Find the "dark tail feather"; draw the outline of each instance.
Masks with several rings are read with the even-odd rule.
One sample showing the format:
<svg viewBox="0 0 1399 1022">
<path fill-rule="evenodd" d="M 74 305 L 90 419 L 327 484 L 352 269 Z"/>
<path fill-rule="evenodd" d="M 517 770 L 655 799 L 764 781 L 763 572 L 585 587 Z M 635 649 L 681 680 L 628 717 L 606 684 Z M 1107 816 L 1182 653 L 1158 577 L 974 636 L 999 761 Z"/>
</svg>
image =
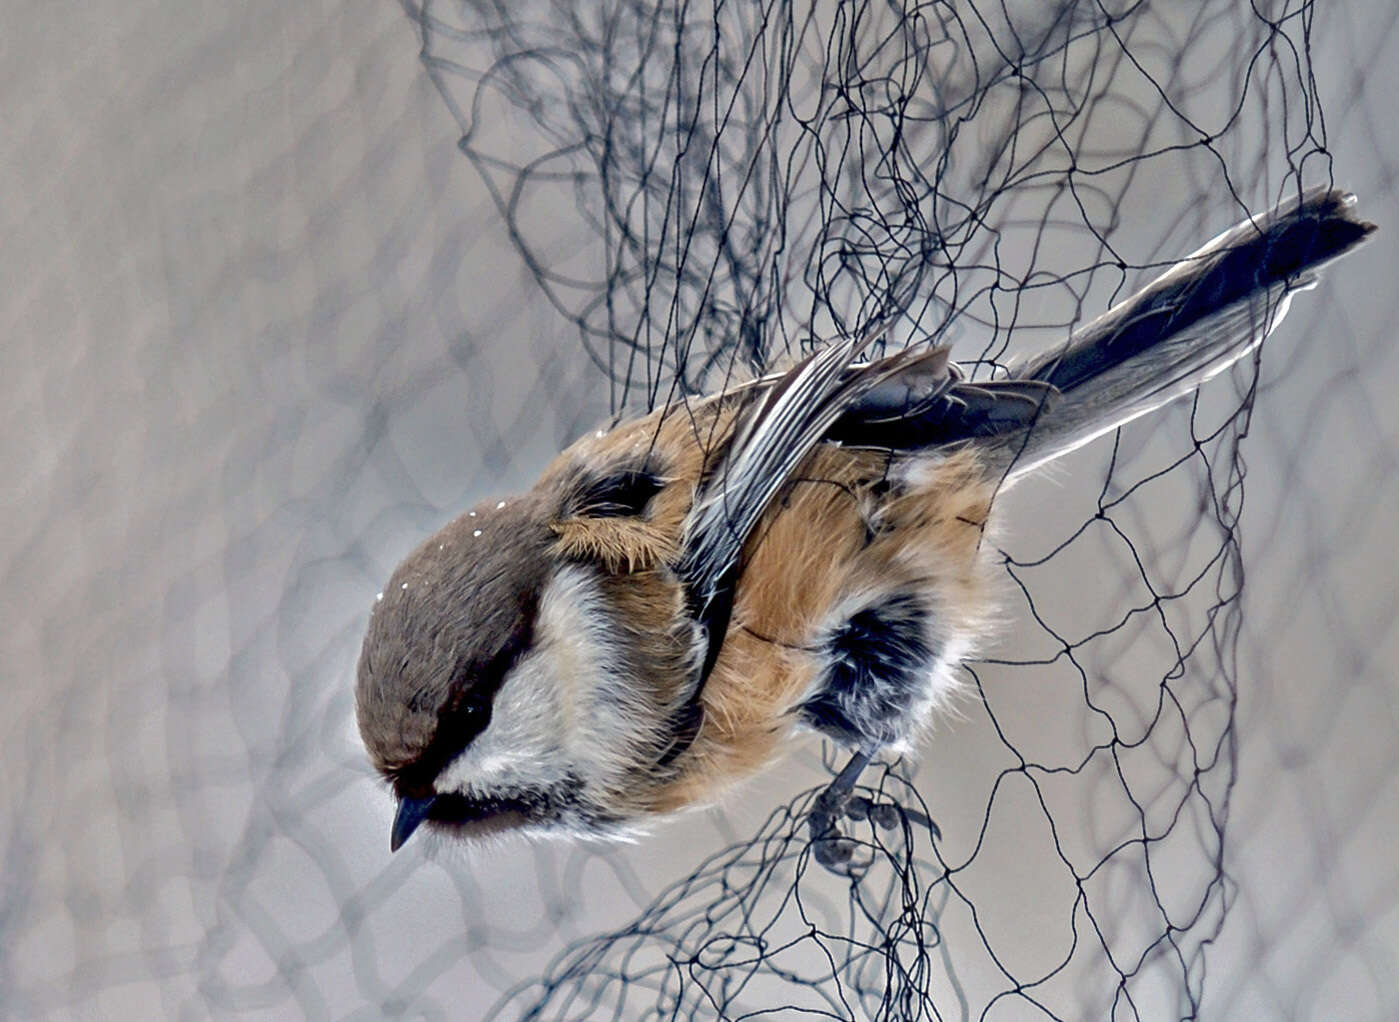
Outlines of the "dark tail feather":
<svg viewBox="0 0 1399 1022">
<path fill-rule="evenodd" d="M 1011 370 L 1011 380 L 1052 387 L 1053 399 L 1045 401 L 1027 428 L 1003 432 L 989 442 L 994 464 L 1011 481 L 1099 436 L 1192 391 L 1251 351 L 1282 320 L 1293 292 L 1315 285 L 1315 271 L 1364 241 L 1375 227 L 1354 217 L 1355 198 L 1345 192 L 1314 189 L 1260 217 L 1237 225 L 1178 263 L 1143 290 L 1075 332 L 1064 347 Z"/>
</svg>

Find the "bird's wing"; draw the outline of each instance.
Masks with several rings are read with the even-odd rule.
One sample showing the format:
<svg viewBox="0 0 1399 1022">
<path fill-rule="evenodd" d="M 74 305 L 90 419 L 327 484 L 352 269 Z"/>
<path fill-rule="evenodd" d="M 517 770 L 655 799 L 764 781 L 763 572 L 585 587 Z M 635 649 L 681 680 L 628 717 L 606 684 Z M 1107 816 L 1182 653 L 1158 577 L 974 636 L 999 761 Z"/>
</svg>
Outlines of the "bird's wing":
<svg viewBox="0 0 1399 1022">
<path fill-rule="evenodd" d="M 716 661 L 731 612 L 743 547 L 769 505 L 805 457 L 822 440 L 908 450 L 1022 427 L 1034 417 L 1055 388 L 1035 380 L 970 385 L 949 361 L 947 349 L 909 350 L 871 363 L 851 365 L 872 340 L 870 336 L 833 343 L 784 374 L 760 380 L 746 389 L 747 410 L 741 413 L 732 441 L 704 477 L 685 525 L 678 568 L 704 648 L 698 659 L 694 688 L 696 695 Z"/>
<path fill-rule="evenodd" d="M 853 360 L 871 344 L 873 333 L 831 344 L 785 373 L 745 388 L 746 409 L 741 413 L 731 441 L 705 475 L 686 521 L 677 571 L 684 587 L 705 648 L 697 660 L 693 691 L 695 697 L 712 668 L 728 624 L 743 546 L 770 504 L 795 469 L 849 407 L 906 364 L 925 356 L 921 353 L 904 353 L 868 365 L 852 366 Z"/>
<path fill-rule="evenodd" d="M 849 402 L 877 381 L 859 372 L 849 372 L 850 363 L 869 341 L 855 338 L 833 344 L 804 360 L 790 371 L 749 390 L 746 409 L 741 413 L 731 441 L 714 464 L 708 467 L 684 526 L 679 572 L 697 613 L 714 599 L 723 579 L 731 574 L 747 537 L 792 470 L 822 437 Z"/>
</svg>

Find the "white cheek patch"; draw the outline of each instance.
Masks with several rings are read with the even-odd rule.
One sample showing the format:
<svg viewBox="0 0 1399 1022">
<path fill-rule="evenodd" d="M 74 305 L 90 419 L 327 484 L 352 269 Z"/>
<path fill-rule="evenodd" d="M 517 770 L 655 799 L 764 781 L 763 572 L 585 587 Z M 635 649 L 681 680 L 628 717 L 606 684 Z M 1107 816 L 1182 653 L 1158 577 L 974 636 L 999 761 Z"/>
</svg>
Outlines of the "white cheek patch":
<svg viewBox="0 0 1399 1022">
<path fill-rule="evenodd" d="M 544 653 L 538 649 L 519 662 L 506 677 L 494 700 L 491 719 L 486 729 L 439 775 L 434 787 L 439 791 L 478 795 L 499 794 L 507 790 L 546 787 L 566 779 L 569 766 L 560 748 L 563 729 L 558 686 L 552 682 Z"/>
<path fill-rule="evenodd" d="M 535 648 L 510 671 L 496 694 L 488 727 L 438 777 L 436 789 L 480 796 L 516 789 L 546 787 L 573 778 L 588 788 L 610 788 L 633 760 L 647 717 L 637 695 L 637 687 L 619 667 L 618 636 L 591 571 L 572 564 L 557 571 L 542 595 L 535 625 Z"/>
<path fill-rule="evenodd" d="M 576 772 L 599 788 L 614 789 L 621 775 L 635 765 L 643 743 L 658 724 L 641 695 L 641 686 L 629 675 L 621 647 L 622 637 L 591 570 L 572 565 L 557 572 L 541 606 L 540 629 L 561 692 L 564 721 L 562 740 L 566 756 L 575 766 Z"/>
</svg>

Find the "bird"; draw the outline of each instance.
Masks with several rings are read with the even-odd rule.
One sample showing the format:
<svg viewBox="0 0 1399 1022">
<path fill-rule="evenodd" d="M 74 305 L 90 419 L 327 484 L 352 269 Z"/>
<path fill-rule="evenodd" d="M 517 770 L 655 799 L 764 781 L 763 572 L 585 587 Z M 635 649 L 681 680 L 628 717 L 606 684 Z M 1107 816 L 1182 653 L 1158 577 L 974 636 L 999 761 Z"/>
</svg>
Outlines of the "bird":
<svg viewBox="0 0 1399 1022">
<path fill-rule="evenodd" d="M 714 805 L 726 792 L 777 763 L 802 735 L 815 733 L 851 751 L 849 762 L 814 803 L 809 822 L 817 861 L 836 871 L 850 866 L 851 846 L 840 821 L 856 815 L 854 787 L 872 758 L 913 753 L 961 685 L 959 666 L 976 653 L 997 615 L 994 550 L 997 496 L 1069 451 L 1191 392 L 1254 350 L 1283 317 L 1295 292 L 1315 285 L 1317 269 L 1360 245 L 1376 228 L 1356 218 L 1354 195 L 1315 187 L 1229 229 L 1051 349 L 986 380 L 972 380 L 943 347 L 915 347 L 869 360 L 875 330 L 829 342 L 789 369 L 586 434 L 556 457 L 529 491 L 468 508 L 405 557 L 371 609 L 355 680 L 356 718 L 370 761 L 398 799 L 389 844 L 395 852 L 421 827 L 469 843 L 499 835 L 632 838 L 681 809 Z"/>
</svg>

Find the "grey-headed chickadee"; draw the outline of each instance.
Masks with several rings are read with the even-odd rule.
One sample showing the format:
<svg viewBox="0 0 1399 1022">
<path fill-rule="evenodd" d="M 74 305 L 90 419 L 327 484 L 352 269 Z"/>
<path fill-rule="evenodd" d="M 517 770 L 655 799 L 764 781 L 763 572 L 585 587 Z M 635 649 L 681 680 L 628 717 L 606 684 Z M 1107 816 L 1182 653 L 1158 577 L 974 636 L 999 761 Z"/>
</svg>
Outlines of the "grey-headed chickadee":
<svg viewBox="0 0 1399 1022">
<path fill-rule="evenodd" d="M 467 837 L 508 831 L 614 835 L 685 807 L 711 803 L 726 789 L 772 764 L 802 730 L 817 732 L 853 749 L 855 756 L 812 817 L 818 856 L 830 866 L 849 858 L 833 826 L 861 768 L 875 753 L 911 751 L 932 714 L 955 690 L 957 665 L 973 652 L 993 610 L 989 527 L 997 492 L 1065 452 L 1189 392 L 1252 350 L 1282 317 L 1292 293 L 1314 282 L 1312 271 L 1360 243 L 1374 228 L 1354 218 L 1352 195 L 1317 189 L 1226 232 L 1051 351 L 992 381 L 969 382 L 942 348 L 914 350 L 859 364 L 868 337 L 834 342 L 790 370 L 698 401 L 678 403 L 578 441 L 556 459 L 529 493 L 470 509 L 421 545 L 399 566 L 373 610 L 358 667 L 357 717 L 369 757 L 399 798 L 390 847 L 396 849 L 420 826 Z"/>
</svg>

